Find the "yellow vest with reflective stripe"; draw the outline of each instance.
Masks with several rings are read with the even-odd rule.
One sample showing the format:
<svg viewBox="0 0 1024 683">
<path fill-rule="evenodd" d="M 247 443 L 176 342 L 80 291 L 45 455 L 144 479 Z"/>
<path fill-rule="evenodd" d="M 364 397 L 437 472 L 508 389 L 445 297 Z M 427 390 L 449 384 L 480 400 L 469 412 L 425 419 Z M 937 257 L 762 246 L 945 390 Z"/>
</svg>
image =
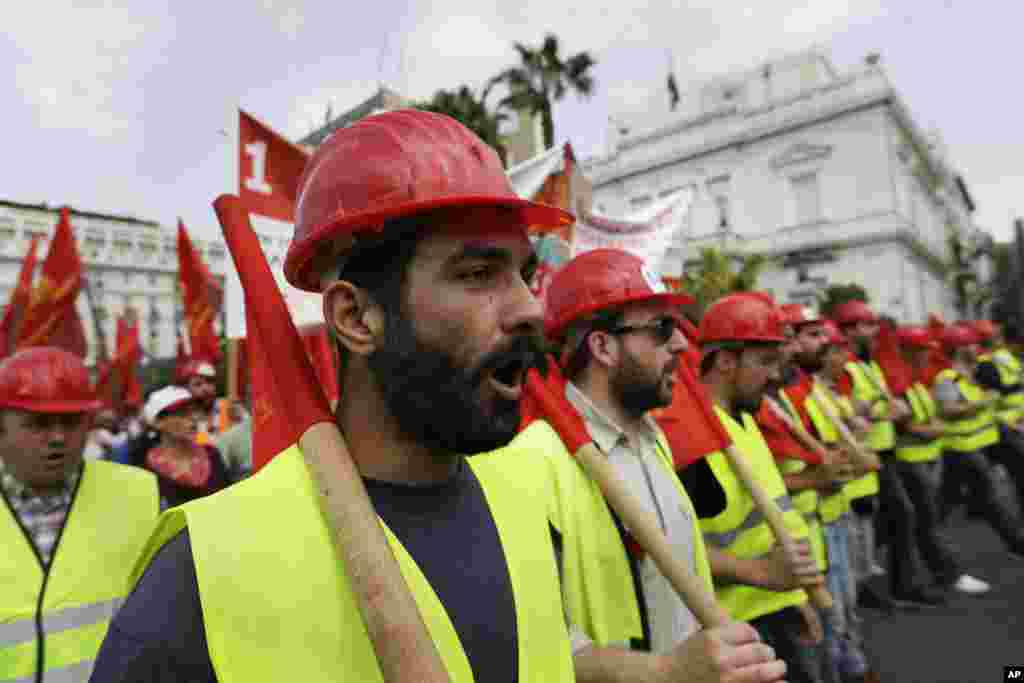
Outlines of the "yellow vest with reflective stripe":
<svg viewBox="0 0 1024 683">
<path fill-rule="evenodd" d="M 827 556 L 823 531 L 819 514 L 820 497 L 817 489 L 807 489 L 790 494 L 794 508 L 800 512 L 808 526 L 810 543 L 813 555 L 817 561 L 820 570 L 827 570 Z M 781 459 L 776 458 L 777 467 L 782 475 L 798 474 L 807 468 L 807 463 L 797 458 Z M 787 412 L 794 421 L 800 421 L 800 417 L 787 394 L 782 390 L 780 396 Z"/>
<path fill-rule="evenodd" d="M 999 373 L 1001 383 L 1005 386 L 1020 386 L 1022 378 L 1020 361 L 1008 349 L 999 349 L 990 354 L 986 354 L 979 357 L 980 362 L 988 361 L 992 363 Z M 1013 425 L 1024 417 L 1024 387 L 1016 391 L 1006 394 L 1001 397 L 998 417 L 1003 423 Z"/>
<path fill-rule="evenodd" d="M 645 642 L 641 613 L 629 558 L 614 517 L 598 486 L 566 449 L 560 438 L 547 422 L 538 419 L 518 435 L 509 446 L 513 459 L 538 459 L 546 475 L 544 487 L 530 497 L 535 504 L 545 504 L 550 522 L 562 537 L 562 582 L 570 620 L 599 646 L 615 646 L 648 649 L 650 644 Z M 697 575 L 712 589 L 711 573 L 697 516 L 689 497 L 675 472 L 667 442 L 660 433 L 658 438 L 660 462 L 680 493 L 684 514 L 693 521 L 693 552 L 690 562 Z"/>
<path fill-rule="evenodd" d="M 897 442 L 896 457 L 900 460 L 908 462 L 920 462 L 933 461 L 940 457 L 944 446 L 944 438 L 930 439 L 916 436 L 908 432 L 899 435 Z M 937 407 L 929 389 L 920 383 L 916 382 L 908 388 L 906 395 L 913 413 L 912 422 L 921 425 L 934 421 L 937 415 Z"/>
<path fill-rule="evenodd" d="M 968 452 L 975 451 L 999 442 L 999 433 L 994 409 L 988 409 L 972 417 L 946 421 L 945 447 L 960 452 Z M 983 400 L 987 392 L 976 384 L 961 375 L 955 369 L 949 368 L 939 373 L 935 379 L 936 384 L 948 381 L 954 382 L 959 390 L 963 400 L 973 403 Z"/>
<path fill-rule="evenodd" d="M 805 407 L 820 438 L 825 444 L 836 444 L 839 439 L 839 434 L 831 419 L 819 403 L 820 397 L 829 402 L 828 407 L 835 415 L 842 415 L 842 409 L 838 403 L 831 398 L 829 389 L 819 386 L 819 391 L 809 395 L 805 403 Z M 819 510 L 823 523 L 829 524 L 834 522 L 850 509 L 848 496 L 846 494 L 846 486 L 855 482 L 848 482 L 835 493 L 823 497 Z"/>
<path fill-rule="evenodd" d="M 734 556 L 743 559 L 763 558 L 770 553 L 775 544 L 774 536 L 746 489 L 734 473 L 725 455 L 719 452 L 708 455 L 707 460 L 725 495 L 726 507 L 719 515 L 701 520 L 700 524 L 706 540 Z M 768 497 L 776 502 L 783 511 L 786 525 L 794 539 L 808 539 L 808 528 L 802 516 L 793 506 L 778 468 L 753 418 L 744 412 L 742 425 L 716 406 L 716 412 L 736 447 L 746 458 Z M 806 594 L 801 590 L 778 592 L 747 585 L 725 584 L 716 586 L 716 595 L 736 621 L 747 621 L 807 602 Z"/>
<path fill-rule="evenodd" d="M 0 503 L 0 681 L 40 681 L 47 683 L 87 681 L 111 619 L 127 592 L 129 571 L 153 528 L 160 509 L 156 478 L 142 469 L 101 461 L 86 461 L 48 571 L 44 570 L 35 551 L 6 501 Z M 41 678 L 36 675 L 39 668 L 44 672 Z"/>
<path fill-rule="evenodd" d="M 894 424 L 890 420 L 880 419 L 888 414 L 889 406 L 885 396 L 886 383 L 883 372 L 874 360 L 869 363 L 850 361 L 844 366 L 852 379 L 854 399 L 872 404 L 873 423 L 866 439 L 866 446 L 878 452 L 892 449 L 895 442 Z"/>
<path fill-rule="evenodd" d="M 189 532 L 211 662 L 219 681 L 380 682 L 382 676 L 350 585 L 319 504 L 318 493 L 297 446 L 293 446 L 274 457 L 260 472 L 222 492 L 166 511 L 134 572 L 136 581 L 159 548 L 187 525 Z M 542 484 L 528 474 L 506 475 L 517 464 L 513 454 L 502 464 L 500 451 L 467 459 L 479 481 L 491 511 L 505 555 L 516 610 L 519 678 L 524 681 L 572 681 L 572 661 L 547 518 L 541 506 L 531 504 L 533 491 Z M 389 543 L 453 683 L 473 681 L 470 665 L 445 608 L 412 557 L 382 521 Z"/>
</svg>

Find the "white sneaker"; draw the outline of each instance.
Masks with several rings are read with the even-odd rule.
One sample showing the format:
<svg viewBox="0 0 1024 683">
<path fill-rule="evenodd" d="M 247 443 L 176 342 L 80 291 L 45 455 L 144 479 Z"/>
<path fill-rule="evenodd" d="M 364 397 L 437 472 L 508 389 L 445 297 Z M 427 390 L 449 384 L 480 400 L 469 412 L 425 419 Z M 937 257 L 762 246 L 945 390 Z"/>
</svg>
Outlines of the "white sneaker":
<svg viewBox="0 0 1024 683">
<path fill-rule="evenodd" d="M 887 571 L 883 567 L 876 563 L 870 567 L 870 572 L 872 576 L 883 576 L 887 574 Z"/>
<path fill-rule="evenodd" d="M 962 574 L 953 585 L 954 589 L 959 592 L 974 595 L 986 593 L 991 590 L 991 585 L 984 581 L 971 576 L 967 574 Z"/>
</svg>

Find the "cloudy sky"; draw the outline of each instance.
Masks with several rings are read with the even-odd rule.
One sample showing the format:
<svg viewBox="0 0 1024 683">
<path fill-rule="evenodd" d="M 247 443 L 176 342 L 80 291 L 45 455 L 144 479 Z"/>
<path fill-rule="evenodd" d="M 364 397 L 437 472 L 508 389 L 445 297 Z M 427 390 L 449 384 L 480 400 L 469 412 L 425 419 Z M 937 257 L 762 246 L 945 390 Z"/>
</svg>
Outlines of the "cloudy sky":
<svg viewBox="0 0 1024 683">
<path fill-rule="evenodd" d="M 69 203 L 81 209 L 134 215 L 172 225 L 179 214 L 199 237 L 217 234 L 210 201 L 234 182 L 229 131 L 239 106 L 295 139 L 322 123 L 328 103 L 337 114 L 373 94 L 380 80 L 413 97 L 428 97 L 436 88 L 479 84 L 515 59 L 511 42 L 539 43 L 546 31 L 557 33 L 567 54 L 587 49 L 597 58 L 597 94 L 586 103 L 565 99 L 556 110 L 557 137 L 570 139 L 583 158 L 603 150 L 607 118 L 666 106 L 665 81 L 670 55 L 681 86 L 815 45 L 827 46 L 840 70 L 861 60 L 870 51 L 880 51 L 887 72 L 923 128 L 939 128 L 978 205 L 977 221 L 1001 239 L 1009 237 L 1012 217 L 1024 213 L 1024 139 L 1019 69 L 1024 4 L 1002 0 L 799 0 L 586 1 L 573 5 L 555 0 L 379 0 L 368 2 L 277 0 L 182 2 L 104 2 L 37 0 L 0 11 L 5 34 L 0 41 L 0 62 L 13 72 L 0 82 L 0 102 L 7 139 L 0 175 L 0 197 L 23 202 Z"/>
</svg>

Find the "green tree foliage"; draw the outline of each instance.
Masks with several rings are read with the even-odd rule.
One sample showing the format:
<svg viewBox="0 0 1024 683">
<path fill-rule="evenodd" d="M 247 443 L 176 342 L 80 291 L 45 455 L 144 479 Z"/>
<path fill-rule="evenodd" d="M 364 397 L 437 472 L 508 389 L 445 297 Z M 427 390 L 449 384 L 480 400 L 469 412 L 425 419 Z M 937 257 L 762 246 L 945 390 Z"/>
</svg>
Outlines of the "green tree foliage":
<svg viewBox="0 0 1024 683">
<path fill-rule="evenodd" d="M 703 248 L 697 265 L 686 267 L 679 288 L 695 299 L 695 317 L 699 317 L 708 306 L 721 297 L 734 292 L 756 290 L 759 277 L 769 260 L 759 253 L 735 258 L 714 248 Z"/>
<path fill-rule="evenodd" d="M 829 316 L 835 307 L 848 301 L 854 300 L 869 303 L 870 299 L 865 289 L 861 286 L 855 283 L 848 283 L 846 284 L 838 284 L 827 287 L 823 295 L 819 296 L 819 305 L 820 311 L 824 316 Z"/>
<path fill-rule="evenodd" d="M 499 131 L 500 124 L 508 117 L 504 112 L 490 110 L 486 103 L 491 88 L 493 84 L 489 84 L 478 98 L 471 88 L 464 85 L 455 90 L 438 90 L 429 101 L 416 105 L 419 109 L 447 115 L 459 121 L 465 125 L 498 152 L 503 164 L 506 160 L 506 151 L 501 142 Z"/>
<path fill-rule="evenodd" d="M 593 93 L 595 84 L 591 71 L 596 62 L 586 50 L 564 59 L 560 54 L 559 40 L 554 34 L 547 34 L 539 48 L 531 47 L 515 42 L 514 46 L 520 58 L 520 64 L 505 70 L 491 80 L 491 84 L 503 83 L 509 87 L 509 94 L 499 104 L 514 110 L 526 110 L 541 116 L 545 148 L 549 150 L 554 144 L 554 128 L 552 105 L 571 91 L 579 96 L 588 97 Z"/>
</svg>

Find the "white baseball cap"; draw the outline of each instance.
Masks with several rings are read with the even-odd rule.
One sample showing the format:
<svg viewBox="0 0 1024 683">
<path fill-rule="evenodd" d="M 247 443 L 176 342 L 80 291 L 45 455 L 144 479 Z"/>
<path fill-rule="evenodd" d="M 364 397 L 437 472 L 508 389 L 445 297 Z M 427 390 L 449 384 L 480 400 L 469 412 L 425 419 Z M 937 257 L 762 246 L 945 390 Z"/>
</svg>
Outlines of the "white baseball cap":
<svg viewBox="0 0 1024 683">
<path fill-rule="evenodd" d="M 147 400 L 143 408 L 143 418 L 148 422 L 153 422 L 165 411 L 180 407 L 195 402 L 194 397 L 188 389 L 179 386 L 171 385 L 153 392 Z"/>
</svg>

